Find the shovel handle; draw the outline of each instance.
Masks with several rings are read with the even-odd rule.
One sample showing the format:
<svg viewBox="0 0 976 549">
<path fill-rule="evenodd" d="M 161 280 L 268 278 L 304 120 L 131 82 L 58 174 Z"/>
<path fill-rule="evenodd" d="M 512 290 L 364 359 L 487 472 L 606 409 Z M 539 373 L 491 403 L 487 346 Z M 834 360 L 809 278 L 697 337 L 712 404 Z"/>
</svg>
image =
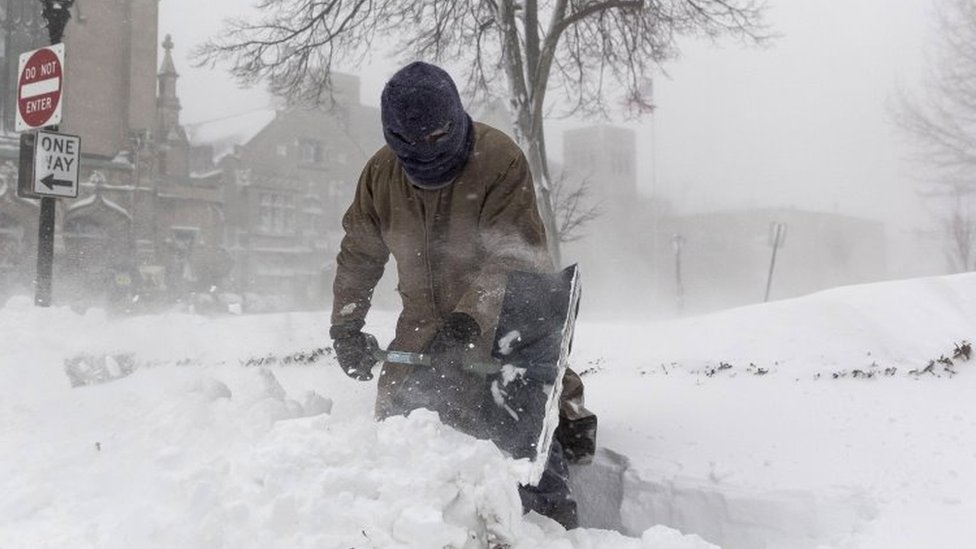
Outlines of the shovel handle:
<svg viewBox="0 0 976 549">
<path fill-rule="evenodd" d="M 371 356 L 378 362 L 383 362 L 419 366 L 432 367 L 433 363 L 429 354 L 408 352 L 404 351 L 385 350 L 381 349 L 377 346 L 371 349 Z M 501 370 L 501 364 L 497 362 L 475 362 L 462 365 L 463 369 L 482 376 L 486 376 L 499 373 Z"/>
<path fill-rule="evenodd" d="M 425 366 L 430 367 L 432 364 L 430 356 L 425 354 L 400 351 L 383 350 L 377 348 L 372 352 L 372 356 L 378 361 L 419 366 Z"/>
</svg>

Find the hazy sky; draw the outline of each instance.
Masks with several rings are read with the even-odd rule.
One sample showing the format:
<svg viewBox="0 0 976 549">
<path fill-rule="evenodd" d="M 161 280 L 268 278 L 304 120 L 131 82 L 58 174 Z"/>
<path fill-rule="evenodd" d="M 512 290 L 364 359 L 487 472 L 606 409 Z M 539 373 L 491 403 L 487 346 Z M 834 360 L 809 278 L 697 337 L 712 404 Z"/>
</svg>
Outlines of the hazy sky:
<svg viewBox="0 0 976 549">
<path fill-rule="evenodd" d="M 923 58 L 922 51 L 928 36 L 930 0 L 779 0 L 771 2 L 770 21 L 782 36 L 765 50 L 727 46 L 721 49 L 698 44 L 687 47 L 683 59 L 668 68 L 669 78 L 658 79 L 656 127 L 659 186 L 686 208 L 712 208 L 730 204 L 742 206 L 795 204 L 810 208 L 886 217 L 907 215 L 915 201 L 909 167 L 904 161 L 903 140 L 891 123 L 887 104 L 901 86 L 911 89 L 919 84 Z M 645 142 L 650 142 L 650 131 L 644 131 Z"/>
<path fill-rule="evenodd" d="M 923 50 L 931 38 L 929 21 L 932 0 L 769 0 L 768 22 L 781 36 L 766 48 L 745 47 L 732 42 L 683 44 L 683 57 L 665 67 L 668 73 L 655 79 L 657 115 L 629 125 L 638 130 L 639 169 L 642 191 L 652 192 L 651 181 L 683 211 L 754 206 L 792 206 L 890 219 L 903 226 L 919 224 L 911 166 L 903 161 L 905 150 L 885 107 L 899 87 L 917 88 L 923 72 Z M 160 4 L 160 39 L 169 32 L 174 37 L 184 123 L 211 119 L 268 105 L 268 98 L 259 90 L 240 90 L 221 70 L 193 69 L 186 57 L 191 47 L 219 29 L 221 20 L 240 13 L 242 0 L 163 0 Z M 363 103 L 377 105 L 380 89 L 394 67 L 377 55 L 377 64 L 363 73 Z M 549 125 L 551 156 L 561 158 L 560 130 L 589 122 L 565 121 Z M 652 171 L 651 152 L 658 162 Z"/>
</svg>

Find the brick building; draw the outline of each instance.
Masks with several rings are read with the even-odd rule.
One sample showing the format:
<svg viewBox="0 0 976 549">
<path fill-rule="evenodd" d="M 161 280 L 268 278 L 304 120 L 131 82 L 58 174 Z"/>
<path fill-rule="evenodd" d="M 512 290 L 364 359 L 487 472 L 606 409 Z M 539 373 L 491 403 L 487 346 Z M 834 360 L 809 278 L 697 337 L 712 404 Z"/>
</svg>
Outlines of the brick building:
<svg viewBox="0 0 976 549">
<path fill-rule="evenodd" d="M 74 5 L 65 33 L 64 117 L 60 131 L 81 136 L 80 190 L 78 199 L 59 199 L 56 212 L 54 303 L 103 304 L 109 299 L 126 308 L 136 296 L 178 299 L 220 274 L 210 253 L 220 255 L 223 222 L 221 178 L 192 175 L 189 171 L 189 143 L 179 121 L 179 102 L 176 92 L 177 75 L 170 53 L 173 44 L 167 40 L 163 62 L 158 63 L 158 0 L 89 0 Z M 18 54 L 45 44 L 48 38 L 37 0 L 6 0 L 2 16 L 3 76 L 0 86 L 0 222 L 0 302 L 13 293 L 23 293 L 34 275 L 38 202 L 14 196 L 19 142 L 12 126 Z"/>
<path fill-rule="evenodd" d="M 360 104 L 360 85 L 358 77 L 333 73 L 332 108 L 311 108 L 289 107 L 263 109 L 190 126 L 190 133 L 197 150 L 195 169 L 204 172 L 217 169 L 224 180 L 226 221 L 224 241 L 233 259 L 233 271 L 227 286 L 232 290 L 253 297 L 256 307 L 293 308 L 320 307 L 329 299 L 338 244 L 342 237 L 341 216 L 351 200 L 360 172 L 366 161 L 382 144 L 378 109 Z"/>
</svg>

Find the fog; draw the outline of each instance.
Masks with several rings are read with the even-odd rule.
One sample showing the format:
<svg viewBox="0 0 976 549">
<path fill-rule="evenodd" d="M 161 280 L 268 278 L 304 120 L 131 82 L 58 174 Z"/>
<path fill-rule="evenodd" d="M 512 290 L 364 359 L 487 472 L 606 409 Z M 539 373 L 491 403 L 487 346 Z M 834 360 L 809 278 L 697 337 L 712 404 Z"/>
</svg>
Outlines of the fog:
<svg viewBox="0 0 976 549">
<path fill-rule="evenodd" d="M 940 241 L 932 234 L 932 211 L 917 198 L 922 182 L 913 166 L 905 160 L 910 150 L 890 119 L 890 103 L 899 90 L 917 91 L 925 73 L 926 50 L 930 49 L 932 3 L 928 0 L 769 1 L 768 22 L 775 36 L 765 47 L 755 47 L 727 41 L 685 40 L 680 58 L 663 66 L 654 80 L 655 113 L 633 121 L 621 113 L 607 121 L 595 119 L 552 119 L 547 126 L 550 157 L 556 163 L 563 163 L 563 131 L 607 122 L 635 130 L 637 166 L 636 183 L 641 195 L 667 201 L 676 214 L 790 208 L 877 220 L 884 224 L 886 253 L 879 256 L 885 264 L 867 273 L 835 278 L 841 283 L 936 274 L 945 270 Z M 161 33 L 171 32 L 179 44 L 184 121 L 201 121 L 268 104 L 268 96 L 258 89 L 240 90 L 219 72 L 192 68 L 187 51 L 220 27 L 218 22 L 236 8 L 234 1 L 209 2 L 206 14 L 188 0 L 169 0 L 161 5 Z M 397 66 L 379 50 L 359 74 L 362 80 L 362 103 L 376 106 L 384 81 Z M 589 269 L 589 286 L 606 285 L 593 279 L 594 271 L 629 271 L 646 258 L 581 258 L 614 265 L 613 269 Z M 766 275 L 768 259 L 755 266 L 758 282 Z M 598 201 L 603 190 L 596 181 L 591 197 Z M 191 24 L 182 16 L 192 5 L 195 15 Z M 672 271 L 673 257 L 656 257 Z M 815 282 L 797 284 L 805 291 L 818 288 Z M 748 298 L 716 301 L 742 305 Z M 599 242 L 601 236 L 591 234 L 586 238 Z M 754 295 L 762 297 L 761 282 Z M 603 230 L 597 223 L 588 232 Z"/>
<path fill-rule="evenodd" d="M 775 35 L 766 47 L 753 47 L 722 41 L 685 40 L 681 58 L 665 65 L 655 84 L 656 115 L 628 125 L 639 129 L 639 149 L 648 152 L 657 136 L 657 174 L 661 191 L 676 197 L 690 209 L 767 204 L 807 204 L 881 217 L 875 199 L 879 190 L 904 189 L 905 202 L 912 202 L 912 177 L 905 172 L 899 140 L 886 111 L 886 102 L 899 86 L 916 87 L 924 75 L 924 55 L 931 23 L 932 0 L 854 0 L 848 1 L 782 0 L 769 2 L 768 21 Z M 177 43 L 184 122 L 194 122 L 268 104 L 267 95 L 260 89 L 242 90 L 221 72 L 190 66 L 189 49 L 220 29 L 220 20 L 237 14 L 240 2 L 225 0 L 208 1 L 206 9 L 188 0 L 166 0 L 160 7 L 160 35 L 170 33 Z M 359 73 L 363 81 L 362 102 L 377 106 L 384 81 L 397 66 L 377 51 L 372 64 Z M 549 129 L 554 160 L 561 160 L 561 130 L 584 125 L 594 120 L 553 120 Z M 644 191 L 652 193 L 650 156 L 640 156 L 639 176 Z M 188 22 L 184 15 L 192 9 L 195 18 Z"/>
<path fill-rule="evenodd" d="M 656 316 L 704 311 L 762 301 L 769 285 L 772 299 L 792 297 L 838 285 L 946 273 L 944 242 L 935 225 L 936 207 L 918 198 L 926 180 L 907 159 L 911 149 L 892 122 L 892 102 L 901 89 L 913 94 L 921 90 L 933 40 L 931 0 L 848 0 L 772 0 L 766 18 L 774 37 L 760 48 L 727 40 L 687 39 L 680 43 L 682 56 L 660 67 L 653 81 L 654 113 L 634 120 L 617 111 L 610 119 L 552 118 L 546 123 L 549 155 L 555 172 L 567 168 L 569 185 L 590 179 L 586 203 L 600 208 L 604 215 L 582 229 L 583 239 L 564 247 L 567 261 L 580 261 L 594 308 Z M 244 90 L 228 75 L 226 66 L 194 67 L 191 50 L 221 30 L 224 19 L 250 13 L 239 0 L 215 0 L 202 4 L 188 0 L 167 0 L 159 4 L 158 43 L 171 34 L 181 118 L 194 146 L 227 147 L 244 143 L 207 143 L 195 129 L 282 106 L 259 86 Z M 597 125 L 630 130 L 627 149 L 636 165 L 632 174 L 615 180 L 579 169 L 564 149 L 564 133 L 582 129 L 581 140 L 593 135 L 595 152 L 599 155 Z M 336 67 L 359 78 L 359 103 L 375 110 L 383 84 L 399 65 L 379 46 L 360 67 Z M 349 186 L 373 146 L 381 143 L 380 127 L 367 112 L 357 130 L 363 136 L 344 159 L 344 184 Z M 787 225 L 785 240 L 776 247 L 779 264 L 771 269 L 773 248 L 767 240 L 768 227 L 778 222 Z M 333 226 L 345 207 L 344 198 L 324 206 Z M 329 282 L 318 281 L 319 293 L 326 294 Z M 396 301 L 377 295 L 378 302 L 396 306 Z"/>
<path fill-rule="evenodd" d="M 904 159 L 906 152 L 886 105 L 899 88 L 916 89 L 924 75 L 924 52 L 930 37 L 931 0 L 845 0 L 770 0 L 767 20 L 775 36 L 766 47 L 752 47 L 726 41 L 685 40 L 681 58 L 666 64 L 653 84 L 657 113 L 632 122 L 620 114 L 611 121 L 637 130 L 638 180 L 642 193 L 666 195 L 679 210 L 687 212 L 761 206 L 794 206 L 841 212 L 889 221 L 902 228 L 924 225 L 915 194 L 917 180 Z M 160 35 L 171 33 L 177 44 L 184 123 L 194 123 L 270 104 L 270 98 L 260 89 L 242 90 L 221 71 L 191 67 L 189 49 L 220 29 L 220 20 L 239 14 L 240 1 L 214 0 L 203 7 L 189 0 L 167 0 L 160 5 Z M 363 104 L 378 106 L 381 87 L 397 66 L 380 48 L 361 72 Z M 562 162 L 562 130 L 597 123 L 601 120 L 552 119 L 546 128 L 552 160 Z"/>
</svg>

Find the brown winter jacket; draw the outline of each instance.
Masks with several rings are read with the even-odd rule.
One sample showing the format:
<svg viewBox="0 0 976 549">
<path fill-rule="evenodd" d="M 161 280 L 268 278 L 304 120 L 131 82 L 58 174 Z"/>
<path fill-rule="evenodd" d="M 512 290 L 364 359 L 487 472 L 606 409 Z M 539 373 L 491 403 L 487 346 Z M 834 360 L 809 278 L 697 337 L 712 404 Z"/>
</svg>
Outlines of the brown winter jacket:
<svg viewBox="0 0 976 549">
<path fill-rule="evenodd" d="M 506 273 L 511 270 L 551 270 L 543 224 L 538 213 L 532 179 L 526 159 L 517 145 L 503 133 L 487 125 L 474 123 L 475 143 L 469 160 L 453 183 L 431 191 L 411 185 L 391 148 L 383 147 L 369 160 L 360 177 L 354 200 L 343 219 L 345 234 L 337 260 L 332 325 L 362 328 L 373 290 L 381 276 L 390 253 L 395 259 L 398 272 L 398 288 L 403 306 L 390 350 L 422 352 L 450 312 L 464 312 L 476 320 L 483 332 L 478 351 L 487 359 L 504 291 Z M 386 417 L 391 396 L 409 372 L 409 366 L 387 365 L 380 373 L 376 415 Z"/>
</svg>

